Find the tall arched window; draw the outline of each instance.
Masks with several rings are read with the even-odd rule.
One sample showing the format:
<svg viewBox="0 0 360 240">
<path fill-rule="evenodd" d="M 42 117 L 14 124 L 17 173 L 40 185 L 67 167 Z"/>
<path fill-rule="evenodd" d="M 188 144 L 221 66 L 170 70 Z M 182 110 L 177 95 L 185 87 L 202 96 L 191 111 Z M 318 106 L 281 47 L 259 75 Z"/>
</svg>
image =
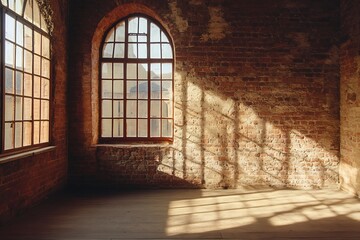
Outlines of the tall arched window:
<svg viewBox="0 0 360 240">
<path fill-rule="evenodd" d="M 166 32 L 155 20 L 143 15 L 132 15 L 111 27 L 104 38 L 101 49 L 100 68 L 100 109 L 101 126 L 100 134 L 102 141 L 150 140 L 173 140 L 173 82 L 174 70 L 173 49 L 171 40 Z"/>
<path fill-rule="evenodd" d="M 1 116 L 1 153 L 4 154 L 42 146 L 49 143 L 50 109 L 50 38 L 48 28 L 44 18 L 40 11 L 37 1 L 33 0 L 1 0 L 1 22 L 0 26 L 1 32 L 1 91 L 2 95 L 1 102 L 2 107 Z"/>
</svg>

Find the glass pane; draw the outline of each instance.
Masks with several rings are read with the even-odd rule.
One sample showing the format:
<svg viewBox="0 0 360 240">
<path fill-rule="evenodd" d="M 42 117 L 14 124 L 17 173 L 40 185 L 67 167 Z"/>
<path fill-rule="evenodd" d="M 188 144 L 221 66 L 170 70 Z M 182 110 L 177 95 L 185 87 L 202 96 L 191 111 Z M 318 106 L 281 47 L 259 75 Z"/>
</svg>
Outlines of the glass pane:
<svg viewBox="0 0 360 240">
<path fill-rule="evenodd" d="M 50 95 L 50 93 L 49 80 L 43 78 L 41 81 L 41 98 L 45 99 L 49 99 Z"/>
<path fill-rule="evenodd" d="M 137 58 L 138 54 L 137 53 L 137 44 L 128 44 L 128 57 L 131 58 Z"/>
<path fill-rule="evenodd" d="M 137 64 L 129 64 L 131 63 L 127 64 L 127 79 L 137 79 Z"/>
<path fill-rule="evenodd" d="M 105 45 L 104 43 L 103 52 L 103 57 L 106 58 L 112 58 L 113 56 L 113 50 L 114 44 L 112 43 L 106 43 Z"/>
<path fill-rule="evenodd" d="M 160 28 L 156 25 L 152 23 L 150 25 L 150 41 L 153 42 L 160 42 Z"/>
<path fill-rule="evenodd" d="M 122 43 L 119 43 L 115 44 L 115 47 L 114 58 L 124 58 L 124 46 L 126 46 Z"/>
<path fill-rule="evenodd" d="M 137 41 L 137 36 L 135 35 L 129 35 L 128 38 L 128 42 L 136 43 Z"/>
<path fill-rule="evenodd" d="M 11 10 L 15 11 L 15 0 L 8 0 L 8 5 Z"/>
<path fill-rule="evenodd" d="M 27 146 L 31 145 L 32 131 L 32 126 L 31 122 L 24 122 L 23 127 L 23 146 Z"/>
<path fill-rule="evenodd" d="M 138 118 L 147 118 L 148 116 L 148 101 L 138 101 Z"/>
<path fill-rule="evenodd" d="M 147 58 L 147 45 L 145 44 L 138 44 L 139 50 L 138 48 L 139 53 L 138 51 L 138 57 L 141 58 Z"/>
<path fill-rule="evenodd" d="M 23 120 L 22 114 L 23 112 L 23 105 L 22 107 L 23 102 L 23 98 L 21 97 L 16 97 L 15 108 L 15 120 L 21 120 L 19 121 Z"/>
<path fill-rule="evenodd" d="M 23 94 L 23 73 L 18 71 L 16 73 L 16 94 L 21 95 Z"/>
<path fill-rule="evenodd" d="M 32 99 L 30 98 L 24 98 L 24 117 L 23 115 L 24 120 L 32 120 Z"/>
<path fill-rule="evenodd" d="M 171 99 L 172 97 L 172 82 L 170 81 L 163 81 L 162 84 L 162 98 L 165 99 Z"/>
<path fill-rule="evenodd" d="M 103 63 L 102 66 L 102 78 L 105 79 L 111 79 L 112 77 L 112 64 L 110 63 Z"/>
<path fill-rule="evenodd" d="M 34 127 L 33 142 L 34 144 L 38 144 L 40 139 L 39 140 L 40 136 L 40 122 L 38 121 L 34 121 Z"/>
<path fill-rule="evenodd" d="M 40 27 L 40 11 L 38 5 L 36 1 L 34 1 L 33 8 L 33 21 L 36 26 Z"/>
<path fill-rule="evenodd" d="M 47 37 L 43 36 L 42 37 L 42 56 L 48 58 L 50 58 L 50 50 L 49 39 Z"/>
<path fill-rule="evenodd" d="M 39 75 L 41 74 L 41 61 L 39 56 L 35 55 L 34 56 L 34 74 Z"/>
<path fill-rule="evenodd" d="M 147 124 L 147 119 L 139 119 L 138 122 L 138 137 L 147 137 L 147 133 L 148 129 L 147 125 L 148 123 Z"/>
<path fill-rule="evenodd" d="M 161 42 L 169 42 L 168 38 L 167 37 L 163 31 L 161 33 Z"/>
<path fill-rule="evenodd" d="M 138 33 L 138 17 L 134 17 L 129 19 L 128 28 L 128 32 L 131 33 Z"/>
<path fill-rule="evenodd" d="M 7 39 L 11 41 L 15 42 L 15 19 L 9 15 L 7 14 L 5 14 L 5 35 L 6 39 Z"/>
<path fill-rule="evenodd" d="M 150 53 L 150 57 L 153 58 L 161 58 L 160 44 L 151 44 Z"/>
<path fill-rule="evenodd" d="M 125 42 L 125 27 L 124 22 L 119 23 L 116 27 L 116 41 L 119 42 Z"/>
<path fill-rule="evenodd" d="M 110 137 L 113 135 L 111 134 L 112 128 L 112 120 L 110 119 L 103 119 L 102 122 L 102 132 L 101 136 L 104 137 Z"/>
<path fill-rule="evenodd" d="M 172 102 L 170 101 L 162 101 L 162 117 L 167 118 L 172 118 Z"/>
<path fill-rule="evenodd" d="M 12 149 L 14 148 L 14 128 L 13 123 L 5 123 L 5 147 L 4 145 L 5 150 Z"/>
<path fill-rule="evenodd" d="M 151 84 L 151 99 L 160 99 L 161 95 L 160 94 L 160 81 L 152 81 Z"/>
<path fill-rule="evenodd" d="M 147 32 L 147 19 L 141 17 L 140 19 L 139 17 L 139 33 L 141 33 L 146 34 Z"/>
<path fill-rule="evenodd" d="M 136 120 L 132 119 L 127 119 L 126 125 L 127 129 L 127 137 L 136 137 Z"/>
<path fill-rule="evenodd" d="M 24 71 L 30 73 L 32 73 L 32 57 L 33 57 L 31 53 L 32 52 L 26 51 L 24 51 L 25 55 L 24 53 Z"/>
<path fill-rule="evenodd" d="M 105 39 L 105 42 L 114 42 L 114 29 L 113 27 L 107 35 Z"/>
<path fill-rule="evenodd" d="M 147 99 L 148 97 L 148 82 L 146 81 L 139 81 L 138 90 L 138 98 L 141 99 Z"/>
<path fill-rule="evenodd" d="M 23 70 L 23 48 L 17 46 L 16 49 L 16 68 L 20 70 Z"/>
<path fill-rule="evenodd" d="M 33 100 L 34 106 L 33 105 L 34 109 L 34 115 L 33 115 L 35 120 L 40 120 L 40 100 L 36 99 Z"/>
<path fill-rule="evenodd" d="M 112 116 L 112 101 L 110 100 L 103 100 L 102 103 L 102 117 L 107 117 L 111 118 Z"/>
<path fill-rule="evenodd" d="M 5 95 L 5 121 L 13 121 L 14 119 L 14 112 L 15 108 L 14 103 L 14 97 L 12 96 Z"/>
<path fill-rule="evenodd" d="M 40 98 L 41 87 L 40 82 L 40 77 L 34 76 L 34 97 L 39 98 Z"/>
<path fill-rule="evenodd" d="M 47 121 L 41 121 L 41 128 L 40 132 L 41 130 L 40 141 L 42 143 L 44 143 L 49 141 L 49 122 Z"/>
<path fill-rule="evenodd" d="M 49 101 L 47 100 L 42 100 L 41 103 L 41 119 L 44 120 L 49 120 L 49 112 L 50 110 L 49 105 Z"/>
<path fill-rule="evenodd" d="M 137 97 L 137 82 L 135 81 L 127 81 L 127 98 L 130 99 L 136 99 Z"/>
<path fill-rule="evenodd" d="M 148 64 L 138 64 L 138 78 L 141 79 L 148 79 Z"/>
<path fill-rule="evenodd" d="M 124 76 L 123 71 L 124 70 L 123 67 L 123 63 L 114 63 L 114 79 L 123 79 Z"/>
<path fill-rule="evenodd" d="M 172 64 L 170 63 L 166 63 L 162 64 L 162 79 L 172 79 Z"/>
<path fill-rule="evenodd" d="M 42 72 L 42 76 L 47 77 L 45 78 L 50 78 L 50 61 L 45 58 L 42 58 L 42 67 L 41 65 Z"/>
<path fill-rule="evenodd" d="M 5 91 L 6 93 L 10 93 L 13 94 L 14 92 L 14 71 L 8 68 L 5 68 Z"/>
<path fill-rule="evenodd" d="M 160 108 L 161 104 L 160 103 L 162 102 L 158 101 L 151 101 L 150 110 L 151 108 L 151 115 L 150 115 L 153 119 L 154 117 L 156 118 L 161 116 L 160 113 Z"/>
<path fill-rule="evenodd" d="M 172 121 L 167 119 L 163 119 L 162 122 L 162 137 L 172 137 Z"/>
<path fill-rule="evenodd" d="M 24 43 L 25 48 L 31 51 L 32 49 L 32 31 L 29 27 L 25 26 L 24 25 L 25 32 L 24 30 L 25 35 L 24 37 L 25 45 Z"/>
<path fill-rule="evenodd" d="M 155 63 L 151 64 L 151 79 L 160 79 L 161 74 L 160 63 Z"/>
<path fill-rule="evenodd" d="M 127 110 L 126 110 L 127 112 L 126 117 L 130 118 L 134 118 L 136 117 L 137 109 L 137 101 L 135 100 L 128 100 L 127 103 Z"/>
<path fill-rule="evenodd" d="M 162 44 L 162 58 L 167 59 L 172 59 L 173 57 L 172 50 L 170 44 Z"/>
<path fill-rule="evenodd" d="M 22 128 L 22 124 L 21 122 L 17 122 L 16 124 L 15 122 L 15 147 L 17 148 L 22 147 L 22 134 L 23 130 Z"/>
<path fill-rule="evenodd" d="M 114 94 L 113 98 L 116 99 L 123 99 L 124 97 L 124 90 L 123 81 L 121 80 L 116 80 L 118 81 L 114 81 Z"/>
<path fill-rule="evenodd" d="M 44 15 L 40 15 L 41 19 L 40 17 L 41 29 L 48 33 L 49 31 L 48 32 L 48 27 L 46 22 L 43 16 Z"/>
<path fill-rule="evenodd" d="M 24 44 L 23 40 L 24 36 L 23 31 L 23 24 L 17 21 L 16 34 L 16 40 L 17 44 L 20 44 L 18 45 L 23 46 L 23 42 Z"/>
<path fill-rule="evenodd" d="M 5 6 L 7 6 L 7 0 L 1 0 L 2 4 Z"/>
<path fill-rule="evenodd" d="M 112 97 L 112 81 L 110 80 L 103 80 L 101 81 L 102 83 L 102 89 L 101 87 L 102 94 L 102 98 L 104 98 L 111 99 Z"/>
<path fill-rule="evenodd" d="M 32 2 L 34 1 L 27 1 L 26 8 L 25 6 L 24 18 L 30 22 L 32 22 L 33 17 L 32 16 Z"/>
<path fill-rule="evenodd" d="M 38 32 L 34 31 L 34 51 L 36 54 L 41 55 L 41 36 Z"/>
<path fill-rule="evenodd" d="M 15 3 L 15 9 L 16 13 L 19 13 L 17 14 L 22 15 L 23 6 L 24 0 L 16 0 Z"/>
<path fill-rule="evenodd" d="M 32 96 L 32 76 L 28 74 L 24 74 L 24 95 L 27 96 Z"/>
<path fill-rule="evenodd" d="M 147 36 L 145 35 L 141 35 L 139 36 L 138 37 L 138 42 L 146 43 L 147 41 Z"/>
<path fill-rule="evenodd" d="M 113 122 L 113 137 L 123 137 L 123 119 L 114 119 Z"/>
<path fill-rule="evenodd" d="M 124 115 L 124 101 L 122 100 L 116 100 L 114 101 L 113 102 L 113 117 L 115 118 L 119 117 L 123 117 Z"/>
<path fill-rule="evenodd" d="M 11 43 L 7 41 L 5 41 L 5 62 L 6 66 L 13 67 L 14 67 L 14 62 L 15 48 L 14 44 Z"/>
<path fill-rule="evenodd" d="M 151 119 L 150 122 L 150 136 L 153 137 L 160 137 L 160 119 Z"/>
</svg>

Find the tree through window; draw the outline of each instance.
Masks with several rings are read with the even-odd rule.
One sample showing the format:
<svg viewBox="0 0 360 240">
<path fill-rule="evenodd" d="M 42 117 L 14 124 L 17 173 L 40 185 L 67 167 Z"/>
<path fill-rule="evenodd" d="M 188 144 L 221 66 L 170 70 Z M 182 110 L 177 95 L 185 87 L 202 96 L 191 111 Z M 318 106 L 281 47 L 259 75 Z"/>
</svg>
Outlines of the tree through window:
<svg viewBox="0 0 360 240">
<path fill-rule="evenodd" d="M 156 22 L 148 17 L 135 15 L 120 21 L 108 31 L 103 41 L 100 63 L 100 80 L 101 84 L 100 91 L 100 109 L 101 127 L 100 133 L 102 141 L 126 140 L 172 140 L 173 136 L 173 74 L 174 65 L 172 44 L 168 35 Z"/>
</svg>

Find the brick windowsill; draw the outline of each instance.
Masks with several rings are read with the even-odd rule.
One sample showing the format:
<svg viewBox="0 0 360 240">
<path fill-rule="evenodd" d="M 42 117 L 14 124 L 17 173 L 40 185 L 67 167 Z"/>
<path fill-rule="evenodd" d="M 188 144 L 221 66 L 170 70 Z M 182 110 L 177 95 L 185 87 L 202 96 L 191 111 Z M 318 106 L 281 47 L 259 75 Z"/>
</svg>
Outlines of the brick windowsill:
<svg viewBox="0 0 360 240">
<path fill-rule="evenodd" d="M 37 155 L 54 150 L 57 147 L 53 146 L 47 146 L 49 147 L 45 147 L 38 149 L 26 151 L 27 152 L 18 153 L 11 155 L 3 157 L 0 157 L 0 164 L 1 164 L 17 160 L 28 157 Z"/>
</svg>

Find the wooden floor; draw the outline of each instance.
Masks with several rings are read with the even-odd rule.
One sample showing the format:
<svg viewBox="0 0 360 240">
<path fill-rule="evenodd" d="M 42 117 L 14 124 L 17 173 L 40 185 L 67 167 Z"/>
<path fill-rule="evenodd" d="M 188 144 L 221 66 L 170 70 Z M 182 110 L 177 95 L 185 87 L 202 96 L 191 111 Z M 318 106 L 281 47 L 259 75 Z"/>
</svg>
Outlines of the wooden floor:
<svg viewBox="0 0 360 240">
<path fill-rule="evenodd" d="M 32 209 L 14 221 L 0 228 L 0 239 L 46 240 L 113 239 L 328 239 L 360 239 L 360 200 L 343 192 L 331 190 L 310 191 L 288 190 L 269 190 L 255 191 L 233 190 L 158 190 L 148 191 L 87 194 L 65 194 L 60 196 Z"/>
</svg>

